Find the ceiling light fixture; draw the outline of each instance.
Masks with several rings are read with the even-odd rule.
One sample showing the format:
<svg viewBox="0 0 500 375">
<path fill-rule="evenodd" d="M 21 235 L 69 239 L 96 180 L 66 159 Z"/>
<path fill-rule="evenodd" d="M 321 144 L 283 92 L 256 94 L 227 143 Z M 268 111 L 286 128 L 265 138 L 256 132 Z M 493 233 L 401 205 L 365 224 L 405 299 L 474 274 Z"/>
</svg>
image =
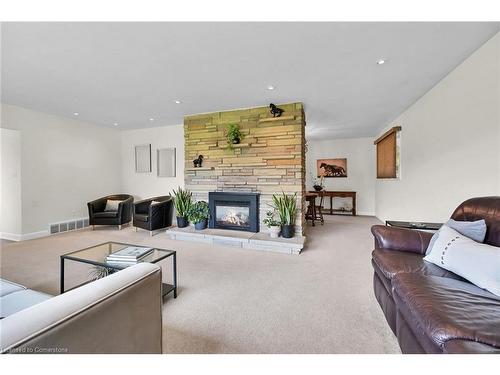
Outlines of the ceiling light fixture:
<svg viewBox="0 0 500 375">
<path fill-rule="evenodd" d="M 181 101 L 179 100 L 174 100 L 174 103 L 177 104 L 181 104 Z"/>
<path fill-rule="evenodd" d="M 116 126 L 120 125 L 116 122 L 112 125 Z"/>
<path fill-rule="evenodd" d="M 150 118 L 149 121 L 153 122 L 154 120 L 154 118 Z"/>
<path fill-rule="evenodd" d="M 78 112 L 74 112 L 73 115 L 75 116 L 79 116 L 79 113 Z"/>
<path fill-rule="evenodd" d="M 386 61 L 383 59 L 381 59 L 377 61 L 377 65 L 383 65 Z"/>
<path fill-rule="evenodd" d="M 272 85 L 268 85 L 267 88 L 269 90 L 274 90 L 275 88 L 276 87 Z"/>
</svg>

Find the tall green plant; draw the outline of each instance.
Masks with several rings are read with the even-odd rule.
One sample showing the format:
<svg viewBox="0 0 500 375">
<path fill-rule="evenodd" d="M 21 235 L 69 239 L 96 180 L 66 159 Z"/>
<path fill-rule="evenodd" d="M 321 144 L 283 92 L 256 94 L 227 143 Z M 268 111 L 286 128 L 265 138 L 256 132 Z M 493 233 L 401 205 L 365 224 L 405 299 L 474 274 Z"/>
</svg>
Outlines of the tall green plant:
<svg viewBox="0 0 500 375">
<path fill-rule="evenodd" d="M 176 210 L 176 215 L 180 217 L 187 217 L 189 210 L 192 205 L 192 193 L 188 190 L 183 190 L 180 186 L 177 191 L 175 189 L 173 190 L 175 210 Z"/>
<path fill-rule="evenodd" d="M 281 225 L 294 225 L 295 221 L 297 209 L 296 202 L 297 193 L 291 195 L 287 195 L 283 192 L 282 194 L 278 195 L 273 195 L 273 203 L 276 210 L 280 218 Z"/>
</svg>

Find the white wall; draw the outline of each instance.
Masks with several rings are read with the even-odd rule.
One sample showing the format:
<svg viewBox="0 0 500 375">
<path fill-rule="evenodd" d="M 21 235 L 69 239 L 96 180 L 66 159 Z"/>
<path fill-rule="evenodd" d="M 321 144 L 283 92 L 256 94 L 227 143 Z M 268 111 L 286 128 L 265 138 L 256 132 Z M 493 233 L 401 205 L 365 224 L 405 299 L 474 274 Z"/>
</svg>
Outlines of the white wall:
<svg viewBox="0 0 500 375">
<path fill-rule="evenodd" d="M 313 179 L 316 175 L 316 159 L 341 158 L 347 158 L 347 178 L 325 178 L 324 183 L 326 190 L 336 190 L 357 191 L 357 213 L 361 215 L 375 215 L 375 149 L 372 138 L 352 138 L 350 139 L 322 140 L 312 140 L 308 141 L 308 151 L 306 155 L 306 186 L 307 190 L 312 190 Z M 342 199 L 335 198 L 339 202 L 334 202 L 334 206 L 342 204 Z M 325 206 L 329 208 L 329 198 L 325 202 Z"/>
<path fill-rule="evenodd" d="M 376 180 L 376 216 L 382 220 L 393 219 L 440 222 L 448 218 L 456 206 L 466 199 L 477 196 L 500 195 L 500 98 L 499 80 L 500 76 L 500 35 L 497 34 L 395 120 L 387 128 L 396 125 L 402 126 L 401 139 L 401 180 Z"/>
<path fill-rule="evenodd" d="M 20 240 L 19 236 L 22 232 L 21 187 L 21 136 L 20 131 L 0 128 L 0 147 L 1 163 L 0 167 L 1 171 L 0 190 L 0 232 L 3 238 L 14 240 Z"/>
<path fill-rule="evenodd" d="M 22 233 L 24 238 L 45 232 L 50 223 L 88 216 L 86 202 L 104 195 L 121 192 L 121 173 L 120 134 L 117 130 L 100 127 L 87 123 L 10 105 L 3 104 L 1 116 L 3 128 L 19 130 L 21 134 L 22 202 Z"/>
<path fill-rule="evenodd" d="M 133 130 L 121 131 L 122 185 L 122 189 L 128 193 L 133 195 L 136 200 L 162 195 L 168 195 L 175 188 L 179 186 L 184 186 L 184 134 L 183 125 L 176 125 Z M 176 177 L 157 177 L 157 161 L 156 150 L 160 148 L 176 148 Z M 135 173 L 135 145 L 141 145 L 143 144 L 151 144 L 152 164 L 152 173 Z"/>
</svg>

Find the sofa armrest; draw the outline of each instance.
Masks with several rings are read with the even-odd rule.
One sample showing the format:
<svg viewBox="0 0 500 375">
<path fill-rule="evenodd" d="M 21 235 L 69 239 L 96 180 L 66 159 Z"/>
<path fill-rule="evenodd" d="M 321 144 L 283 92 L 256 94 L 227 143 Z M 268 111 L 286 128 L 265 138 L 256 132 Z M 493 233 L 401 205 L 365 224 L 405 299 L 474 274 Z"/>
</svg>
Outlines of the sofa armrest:
<svg viewBox="0 0 500 375">
<path fill-rule="evenodd" d="M 371 231 L 374 236 L 375 242 L 375 248 L 390 250 L 394 250 L 407 252 L 411 252 L 419 254 L 425 254 L 427 248 L 433 233 L 416 230 L 392 227 L 380 225 L 372 226 Z"/>
<path fill-rule="evenodd" d="M 491 346 L 486 344 L 474 341 L 462 339 L 456 339 L 445 342 L 443 348 L 443 352 L 447 354 L 500 354 L 500 348 Z"/>
<path fill-rule="evenodd" d="M 26 309 L 0 320 L 0 348 L 1 352 L 20 353 L 142 353 L 161 353 L 162 345 L 162 317 L 161 268 L 157 265 L 146 263 L 140 263 L 98 280 L 72 290 Z"/>
</svg>

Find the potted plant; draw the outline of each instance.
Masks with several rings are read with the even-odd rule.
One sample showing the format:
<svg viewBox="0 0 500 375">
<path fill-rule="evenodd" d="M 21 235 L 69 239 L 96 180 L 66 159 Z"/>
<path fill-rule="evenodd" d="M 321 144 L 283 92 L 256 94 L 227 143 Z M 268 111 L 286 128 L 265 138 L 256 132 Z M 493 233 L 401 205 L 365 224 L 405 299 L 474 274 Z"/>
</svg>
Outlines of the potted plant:
<svg viewBox="0 0 500 375">
<path fill-rule="evenodd" d="M 281 225 L 279 221 L 275 219 L 275 212 L 274 210 L 270 210 L 266 212 L 266 216 L 263 221 L 264 224 L 268 227 L 271 239 L 272 238 L 278 238 L 280 233 L 281 227 Z"/>
<path fill-rule="evenodd" d="M 192 193 L 179 187 L 177 191 L 173 190 L 174 199 L 174 203 L 177 217 L 177 224 L 179 228 L 183 228 L 189 226 L 188 215 L 189 210 L 192 205 Z"/>
<path fill-rule="evenodd" d="M 203 201 L 198 201 L 193 204 L 190 208 L 188 213 L 188 217 L 191 222 L 194 223 L 195 229 L 198 230 L 207 229 L 208 220 L 210 213 L 209 207 L 207 202 Z"/>
<path fill-rule="evenodd" d="M 244 137 L 244 134 L 242 133 L 238 124 L 229 124 L 227 128 L 226 133 L 227 146 L 230 150 L 234 149 L 233 145 L 235 144 L 239 144 Z"/>
<path fill-rule="evenodd" d="M 274 206 L 279 216 L 282 227 L 282 237 L 287 238 L 292 238 L 294 235 L 294 226 L 296 215 L 297 209 L 296 204 L 296 200 L 297 192 L 292 195 L 286 195 L 284 192 L 280 195 L 273 195 L 273 200 Z"/>
</svg>

